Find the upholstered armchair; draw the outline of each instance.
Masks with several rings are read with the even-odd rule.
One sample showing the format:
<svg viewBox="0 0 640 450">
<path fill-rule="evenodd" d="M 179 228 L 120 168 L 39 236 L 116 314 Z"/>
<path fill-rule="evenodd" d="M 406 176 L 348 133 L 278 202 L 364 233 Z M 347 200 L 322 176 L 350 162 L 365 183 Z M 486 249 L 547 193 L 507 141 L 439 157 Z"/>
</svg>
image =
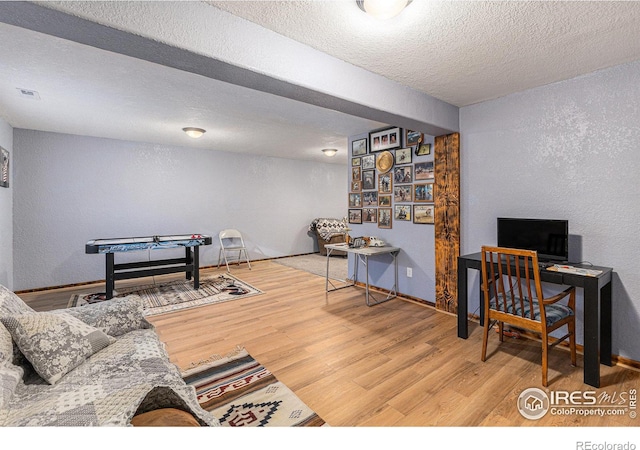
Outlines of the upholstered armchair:
<svg viewBox="0 0 640 450">
<path fill-rule="evenodd" d="M 329 244 L 344 243 L 345 241 L 346 224 L 344 220 L 332 218 L 318 218 L 313 220 L 309 227 L 309 231 L 314 234 L 317 240 L 319 251 L 321 255 L 326 256 L 327 252 L 325 245 Z M 332 255 L 346 256 L 346 252 L 337 251 L 333 251 Z"/>
</svg>

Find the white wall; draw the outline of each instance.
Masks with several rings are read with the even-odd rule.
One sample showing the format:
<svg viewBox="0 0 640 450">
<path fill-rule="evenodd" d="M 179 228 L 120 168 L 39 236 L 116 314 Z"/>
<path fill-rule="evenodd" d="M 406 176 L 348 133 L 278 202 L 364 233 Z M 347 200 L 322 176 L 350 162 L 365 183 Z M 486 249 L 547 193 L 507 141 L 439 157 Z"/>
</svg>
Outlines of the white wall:
<svg viewBox="0 0 640 450">
<path fill-rule="evenodd" d="M 640 185 L 638 178 L 640 157 L 640 62 L 635 62 L 461 109 L 461 253 L 472 253 L 480 250 L 482 244 L 496 244 L 496 220 L 497 216 L 568 219 L 570 232 L 570 258 L 572 262 L 586 261 L 614 268 L 613 291 L 613 353 L 640 361 L 640 341 L 637 334 L 640 323 L 640 279 L 638 275 L 638 256 L 640 252 L 637 230 L 640 219 Z M 478 302 L 477 280 L 473 280 L 470 290 L 470 312 L 477 312 Z M 578 335 L 582 336 L 582 322 L 579 318 Z M 578 305 L 582 305 L 582 293 L 580 288 Z"/>
<path fill-rule="evenodd" d="M 9 166 L 10 170 L 9 188 L 0 188 L 0 283 L 10 289 L 13 289 L 13 190 L 13 179 L 12 175 L 14 162 L 13 141 L 13 129 L 5 120 L 0 119 L 0 147 L 2 147 L 10 153 L 10 162 Z"/>
<path fill-rule="evenodd" d="M 200 233 L 215 236 L 223 228 L 238 228 L 243 234 L 252 259 L 316 252 L 315 240 L 307 233 L 308 224 L 316 217 L 342 217 L 346 215 L 344 166 L 159 145 L 16 129 L 14 147 L 20 150 L 14 159 L 15 201 L 14 288 L 18 290 L 62 285 L 104 279 L 104 255 L 85 255 L 85 244 L 89 239 L 183 233 Z M 216 239 L 214 244 L 201 249 L 201 265 L 217 264 L 219 246 Z M 153 251 L 141 258 L 166 259 L 168 251 Z M 134 256 L 116 254 L 116 262 L 132 258 L 141 259 L 140 251 Z"/>
</svg>

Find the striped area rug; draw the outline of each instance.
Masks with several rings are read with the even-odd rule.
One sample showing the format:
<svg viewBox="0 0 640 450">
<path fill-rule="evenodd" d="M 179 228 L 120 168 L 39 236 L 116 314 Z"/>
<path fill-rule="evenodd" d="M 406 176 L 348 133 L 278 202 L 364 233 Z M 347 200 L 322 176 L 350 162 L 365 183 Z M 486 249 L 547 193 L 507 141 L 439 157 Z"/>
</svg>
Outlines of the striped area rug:
<svg viewBox="0 0 640 450">
<path fill-rule="evenodd" d="M 325 422 L 286 386 L 278 380 L 271 372 L 250 356 L 246 350 L 238 349 L 233 354 L 224 358 L 216 358 L 212 361 L 204 361 L 194 365 L 194 367 L 182 373 L 185 382 L 195 387 L 198 400 L 202 407 L 218 418 L 222 426 L 237 427 L 313 427 L 328 426 Z"/>
<path fill-rule="evenodd" d="M 220 275 L 201 277 L 199 290 L 194 289 L 192 280 L 180 280 L 162 284 L 140 286 L 122 289 L 118 289 L 114 297 L 121 297 L 129 295 L 138 295 L 144 299 L 144 316 L 150 316 L 217 303 L 229 301 L 263 293 L 262 291 L 246 283 L 230 274 L 226 273 Z M 85 294 L 75 294 L 71 296 L 67 307 L 74 307 L 106 300 L 104 293 L 87 293 Z"/>
</svg>

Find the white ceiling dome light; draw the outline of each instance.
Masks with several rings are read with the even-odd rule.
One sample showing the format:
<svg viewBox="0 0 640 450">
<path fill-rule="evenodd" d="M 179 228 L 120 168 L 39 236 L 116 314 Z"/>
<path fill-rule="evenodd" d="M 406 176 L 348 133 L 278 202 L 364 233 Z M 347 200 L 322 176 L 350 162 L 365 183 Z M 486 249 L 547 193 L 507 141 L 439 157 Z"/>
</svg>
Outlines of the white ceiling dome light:
<svg viewBox="0 0 640 450">
<path fill-rule="evenodd" d="M 412 0 L 355 0 L 359 8 L 377 19 L 384 20 L 392 18 L 398 15 Z"/>
<path fill-rule="evenodd" d="M 202 136 L 202 135 L 207 131 L 201 128 L 190 127 L 186 127 L 182 129 L 186 134 L 192 138 L 198 138 Z"/>
<path fill-rule="evenodd" d="M 331 157 L 332 157 L 336 154 L 338 150 L 334 148 L 324 148 L 326 149 L 322 149 L 322 151 L 326 156 Z"/>
</svg>

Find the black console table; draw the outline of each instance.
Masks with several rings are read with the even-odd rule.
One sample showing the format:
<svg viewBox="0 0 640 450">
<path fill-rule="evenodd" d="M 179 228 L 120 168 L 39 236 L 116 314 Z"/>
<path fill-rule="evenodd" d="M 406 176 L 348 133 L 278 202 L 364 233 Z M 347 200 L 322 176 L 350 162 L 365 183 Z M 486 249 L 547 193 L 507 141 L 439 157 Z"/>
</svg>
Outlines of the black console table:
<svg viewBox="0 0 640 450">
<path fill-rule="evenodd" d="M 574 265 L 574 267 L 601 270 L 601 274 L 595 277 L 576 274 L 551 271 L 541 268 L 540 273 L 541 281 L 561 285 L 575 286 L 583 289 L 584 298 L 583 315 L 584 379 L 585 383 L 595 387 L 600 387 L 600 363 L 612 366 L 612 340 L 611 336 L 612 320 L 612 293 L 611 282 L 613 269 L 607 267 Z M 458 337 L 464 339 L 468 338 L 468 294 L 467 269 L 481 270 L 481 252 L 458 257 L 458 303 L 457 307 L 458 327 Z M 480 306 L 484 303 L 481 292 Z"/>
</svg>

